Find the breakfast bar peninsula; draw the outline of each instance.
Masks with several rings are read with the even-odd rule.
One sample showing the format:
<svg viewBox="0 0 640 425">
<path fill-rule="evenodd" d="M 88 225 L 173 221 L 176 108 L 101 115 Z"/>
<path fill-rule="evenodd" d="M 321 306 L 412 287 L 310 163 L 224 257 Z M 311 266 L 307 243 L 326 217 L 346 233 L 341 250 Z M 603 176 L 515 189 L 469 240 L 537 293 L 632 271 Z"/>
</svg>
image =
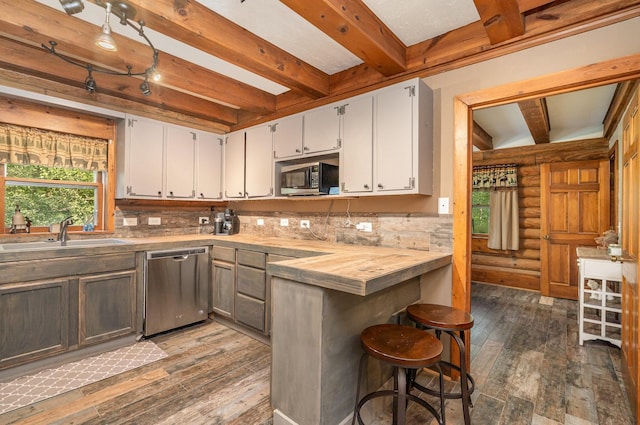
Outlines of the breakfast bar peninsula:
<svg viewBox="0 0 640 425">
<path fill-rule="evenodd" d="M 270 263 L 266 269 L 272 277 L 271 287 L 272 305 L 271 333 L 272 353 L 272 406 L 274 410 L 273 425 L 333 425 L 349 423 L 354 404 L 359 359 L 363 353 L 359 340 L 360 331 L 371 325 L 391 322 L 395 314 L 410 304 L 421 301 L 450 303 L 451 291 L 451 254 L 424 251 L 371 247 L 353 247 L 322 255 Z M 369 377 L 369 385 L 379 385 L 387 379 L 381 371 L 378 377 Z"/>
</svg>

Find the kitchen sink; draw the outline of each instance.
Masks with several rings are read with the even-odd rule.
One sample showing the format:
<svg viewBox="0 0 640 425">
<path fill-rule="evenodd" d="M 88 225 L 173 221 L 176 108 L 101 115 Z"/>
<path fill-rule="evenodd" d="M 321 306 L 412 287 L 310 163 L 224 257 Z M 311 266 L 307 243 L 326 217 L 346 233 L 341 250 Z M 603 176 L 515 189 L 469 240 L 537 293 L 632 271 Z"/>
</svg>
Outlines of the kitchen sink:
<svg viewBox="0 0 640 425">
<path fill-rule="evenodd" d="M 32 251 L 52 249 L 59 249 L 79 247 L 106 246 L 112 245 L 127 244 L 131 242 L 120 239 L 112 238 L 103 238 L 99 239 L 86 239 L 70 240 L 66 241 L 66 245 L 62 245 L 60 241 L 23 242 L 15 243 L 0 244 L 0 252 L 23 251 Z"/>
</svg>

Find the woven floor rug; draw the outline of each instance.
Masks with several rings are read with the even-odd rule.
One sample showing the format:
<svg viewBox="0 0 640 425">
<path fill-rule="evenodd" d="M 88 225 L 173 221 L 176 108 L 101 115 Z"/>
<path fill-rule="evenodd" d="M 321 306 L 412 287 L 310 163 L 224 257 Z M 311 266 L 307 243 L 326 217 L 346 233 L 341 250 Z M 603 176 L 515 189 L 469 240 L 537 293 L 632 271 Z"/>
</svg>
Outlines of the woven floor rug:
<svg viewBox="0 0 640 425">
<path fill-rule="evenodd" d="M 151 341 L 143 341 L 132 345 L 50 369 L 44 370 L 35 374 L 22 376 L 5 383 L 0 382 L 0 414 L 16 409 L 104 379 L 164 358 L 168 355 Z"/>
</svg>

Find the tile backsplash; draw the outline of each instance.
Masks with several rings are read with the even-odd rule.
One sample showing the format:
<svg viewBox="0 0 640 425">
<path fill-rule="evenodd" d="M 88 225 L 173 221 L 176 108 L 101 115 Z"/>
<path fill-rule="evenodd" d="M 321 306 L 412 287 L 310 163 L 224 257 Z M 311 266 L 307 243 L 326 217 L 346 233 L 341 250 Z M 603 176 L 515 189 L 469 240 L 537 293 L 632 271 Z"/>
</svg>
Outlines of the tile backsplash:
<svg viewBox="0 0 640 425">
<path fill-rule="evenodd" d="M 235 210 L 240 219 L 240 233 L 297 239 L 315 239 L 341 243 L 372 246 L 381 246 L 445 252 L 451 252 L 453 243 L 452 217 L 417 214 L 334 214 L 271 212 L 250 212 L 244 213 L 240 210 Z M 213 225 L 199 225 L 199 217 L 209 217 L 212 224 L 214 212 L 208 208 L 200 210 L 165 210 L 125 209 L 117 208 L 115 217 L 116 237 L 137 237 L 190 234 L 213 233 Z M 370 223 L 372 232 L 365 232 L 356 228 L 359 223 Z M 309 220 L 309 228 L 301 228 L 300 220 Z M 281 222 L 286 217 L 289 226 L 282 226 Z M 123 224 L 132 221 L 138 222 L 135 226 Z M 149 224 L 159 220 L 161 224 Z"/>
</svg>

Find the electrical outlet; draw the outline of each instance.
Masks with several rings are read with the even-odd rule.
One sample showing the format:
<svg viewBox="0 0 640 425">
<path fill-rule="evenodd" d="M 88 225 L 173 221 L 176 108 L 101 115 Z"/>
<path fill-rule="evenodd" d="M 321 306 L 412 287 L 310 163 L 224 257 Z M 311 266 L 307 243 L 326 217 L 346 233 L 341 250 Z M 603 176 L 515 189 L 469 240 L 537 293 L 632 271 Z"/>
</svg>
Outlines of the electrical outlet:
<svg viewBox="0 0 640 425">
<path fill-rule="evenodd" d="M 137 226 L 137 217 L 123 217 L 123 226 Z"/>
<path fill-rule="evenodd" d="M 356 225 L 356 229 L 359 230 L 366 232 L 372 232 L 372 223 L 366 222 L 361 222 Z"/>
<path fill-rule="evenodd" d="M 148 220 L 148 225 L 161 225 L 161 218 L 159 217 L 149 217 Z"/>
<path fill-rule="evenodd" d="M 264 219 L 260 218 L 256 220 L 256 225 L 259 226 L 264 226 L 265 222 L 264 223 Z"/>
<path fill-rule="evenodd" d="M 210 223 L 209 218 L 210 217 L 199 217 L 199 224 L 204 225 L 205 225 Z"/>
<path fill-rule="evenodd" d="M 280 226 L 289 226 L 289 222 L 288 218 L 281 218 L 280 221 Z"/>
<path fill-rule="evenodd" d="M 310 228 L 310 221 L 308 220 L 300 220 L 300 227 L 303 228 Z"/>
</svg>

